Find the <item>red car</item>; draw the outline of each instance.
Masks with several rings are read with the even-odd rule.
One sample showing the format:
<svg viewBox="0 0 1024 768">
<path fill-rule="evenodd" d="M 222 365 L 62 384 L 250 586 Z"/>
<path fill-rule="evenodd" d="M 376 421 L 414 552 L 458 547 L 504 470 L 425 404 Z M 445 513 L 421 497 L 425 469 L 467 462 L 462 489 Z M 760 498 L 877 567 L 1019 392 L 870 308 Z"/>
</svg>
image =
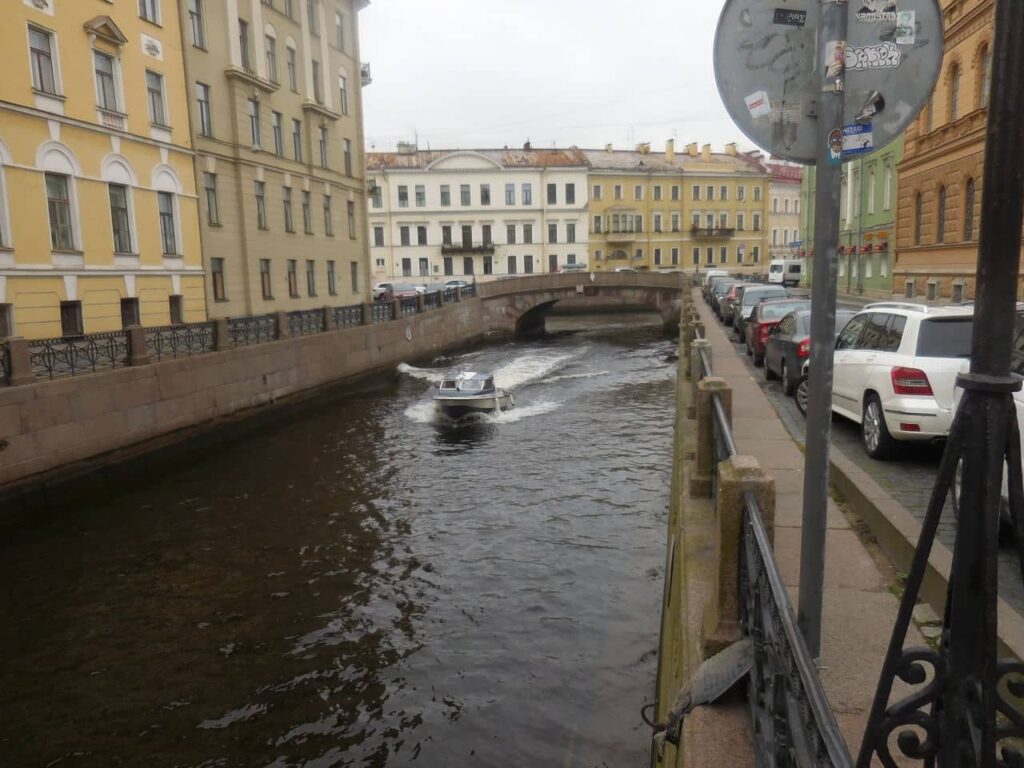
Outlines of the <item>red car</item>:
<svg viewBox="0 0 1024 768">
<path fill-rule="evenodd" d="M 758 304 L 750 321 L 748 330 L 746 334 L 746 345 L 747 355 L 752 356 L 755 366 L 763 365 L 766 342 L 771 331 L 786 314 L 799 310 L 810 309 L 811 303 L 808 299 L 780 299 L 767 300 Z"/>
</svg>

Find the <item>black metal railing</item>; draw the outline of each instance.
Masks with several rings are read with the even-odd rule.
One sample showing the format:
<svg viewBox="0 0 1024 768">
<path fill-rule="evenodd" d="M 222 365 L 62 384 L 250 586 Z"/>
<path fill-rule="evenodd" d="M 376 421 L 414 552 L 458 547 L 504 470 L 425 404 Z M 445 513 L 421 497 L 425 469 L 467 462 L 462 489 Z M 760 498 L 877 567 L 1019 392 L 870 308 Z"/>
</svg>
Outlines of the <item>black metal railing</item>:
<svg viewBox="0 0 1024 768">
<path fill-rule="evenodd" d="M 363 309 L 361 304 L 334 308 L 334 323 L 336 328 L 344 328 L 361 325 L 363 316 Z"/>
<path fill-rule="evenodd" d="M 288 328 L 290 336 L 295 337 L 321 333 L 325 330 L 324 325 L 324 313 L 322 309 L 314 309 L 310 310 L 301 310 L 293 311 L 288 313 Z"/>
<path fill-rule="evenodd" d="M 69 377 L 127 366 L 129 354 L 128 337 L 124 330 L 73 337 L 42 339 L 29 342 L 29 356 L 33 374 L 38 379 L 53 379 Z"/>
<path fill-rule="evenodd" d="M 424 295 L 424 309 L 434 309 L 440 307 L 441 303 L 441 294 L 438 292 L 429 292 Z"/>
<path fill-rule="evenodd" d="M 204 322 L 143 328 L 147 352 L 154 363 L 162 360 L 201 354 L 212 352 L 215 348 L 215 324 L 211 322 Z"/>
<path fill-rule="evenodd" d="M 852 768 L 853 761 L 822 686 L 817 668 L 808 650 L 775 558 L 760 506 L 755 494 L 744 492 L 744 517 L 739 580 L 741 620 L 746 634 L 754 640 L 754 662 L 748 687 L 757 765 L 767 767 Z M 738 454 L 720 395 L 712 393 L 716 463 Z M 712 375 L 711 360 L 701 349 L 701 378 Z M 712 495 L 717 500 L 717 471 L 713 474 Z"/>
<path fill-rule="evenodd" d="M 5 382 L 9 379 L 11 374 L 10 370 L 10 366 L 8 348 L 6 344 L 0 346 L 0 376 Z"/>
<path fill-rule="evenodd" d="M 394 314 L 394 307 L 393 302 L 376 302 L 372 305 L 371 316 L 374 323 L 386 322 L 395 319 Z"/>
<path fill-rule="evenodd" d="M 275 315 L 266 315 L 229 318 L 227 322 L 229 340 L 232 347 L 246 346 L 263 343 L 275 340 L 277 336 L 276 319 Z"/>
<path fill-rule="evenodd" d="M 471 283 L 466 286 L 462 287 L 462 296 L 477 296 L 477 288 L 475 283 Z"/>
<path fill-rule="evenodd" d="M 443 291 L 443 301 L 446 303 L 454 302 L 456 299 L 456 289 L 452 288 L 445 288 Z"/>
<path fill-rule="evenodd" d="M 415 314 L 418 312 L 418 297 L 408 297 L 400 299 L 400 310 L 403 317 Z"/>
</svg>

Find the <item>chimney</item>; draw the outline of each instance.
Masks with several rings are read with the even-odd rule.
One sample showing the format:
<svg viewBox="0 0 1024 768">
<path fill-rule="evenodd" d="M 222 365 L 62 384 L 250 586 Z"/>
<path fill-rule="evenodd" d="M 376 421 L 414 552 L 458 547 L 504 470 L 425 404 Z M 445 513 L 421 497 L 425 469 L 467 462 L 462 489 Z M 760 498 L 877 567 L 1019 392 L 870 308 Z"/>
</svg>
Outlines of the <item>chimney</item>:
<svg viewBox="0 0 1024 768">
<path fill-rule="evenodd" d="M 532 150 L 532 145 L 529 139 L 527 139 L 523 146 L 523 151 L 528 151 Z"/>
<path fill-rule="evenodd" d="M 695 142 L 686 145 L 686 150 L 687 154 L 691 157 L 696 157 L 698 154 L 698 144 Z"/>
<path fill-rule="evenodd" d="M 648 154 L 650 151 L 650 144 L 646 142 L 636 144 L 636 151 L 641 154 Z"/>
<path fill-rule="evenodd" d="M 613 151 L 613 144 L 610 143 L 606 144 L 605 149 L 606 153 L 612 153 Z"/>
<path fill-rule="evenodd" d="M 711 144 L 704 144 L 701 148 L 701 153 L 703 161 L 709 161 L 711 156 Z"/>
<path fill-rule="evenodd" d="M 670 139 L 666 141 L 665 156 L 666 161 L 670 163 L 674 162 L 675 156 L 675 152 L 674 139 Z"/>
<path fill-rule="evenodd" d="M 737 156 L 737 147 L 736 143 L 728 143 L 725 147 L 726 154 L 733 156 Z"/>
</svg>

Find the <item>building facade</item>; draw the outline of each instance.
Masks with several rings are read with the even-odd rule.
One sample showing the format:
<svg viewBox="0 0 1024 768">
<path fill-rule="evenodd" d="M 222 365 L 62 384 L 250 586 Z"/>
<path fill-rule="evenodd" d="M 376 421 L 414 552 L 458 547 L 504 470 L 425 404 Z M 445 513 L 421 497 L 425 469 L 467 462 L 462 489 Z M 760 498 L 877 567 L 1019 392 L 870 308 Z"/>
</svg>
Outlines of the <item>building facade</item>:
<svg viewBox="0 0 1024 768">
<path fill-rule="evenodd" d="M 897 223 L 897 255 L 894 273 L 894 291 L 901 296 L 959 301 L 973 299 L 978 250 L 985 134 L 991 74 L 994 13 L 994 0 L 943 0 L 945 40 L 942 70 L 931 100 L 918 118 L 906 129 L 904 157 L 898 168 Z"/>
<path fill-rule="evenodd" d="M 365 70 L 360 63 L 357 15 L 367 0 L 182 0 L 179 5 L 193 136 L 195 140 L 195 175 L 200 192 L 200 222 L 207 273 L 206 296 L 211 316 L 243 315 L 357 303 L 369 297 L 361 87 Z"/>
<path fill-rule="evenodd" d="M 902 156 L 904 138 L 900 137 L 878 151 L 843 165 L 840 205 L 840 230 L 838 248 L 838 290 L 843 293 L 888 298 L 893 294 L 893 270 L 896 235 L 897 170 Z M 802 206 L 801 223 L 806 239 L 799 252 L 803 256 L 811 256 L 813 248 L 816 179 L 814 167 L 807 167 L 801 188 Z M 813 272 L 813 260 L 808 261 L 808 275 Z"/>
<path fill-rule="evenodd" d="M 770 259 L 791 259 L 798 256 L 802 245 L 800 234 L 801 183 L 803 175 L 803 167 L 795 164 L 783 162 L 770 162 L 765 165 L 771 177 L 768 194 L 769 200 L 769 208 L 767 216 L 768 225 L 767 229 L 770 238 L 769 249 Z"/>
<path fill-rule="evenodd" d="M 448 279 L 487 280 L 509 275 L 557 271 L 566 264 L 587 263 L 587 165 L 585 155 L 578 149 L 467 150 L 419 151 L 407 145 L 395 153 L 368 153 L 367 168 L 371 191 L 368 216 L 373 280 L 425 282 Z"/>
<path fill-rule="evenodd" d="M 640 145 L 635 151 L 589 150 L 585 152 L 590 168 L 590 245 L 594 270 L 612 270 L 618 267 L 645 269 L 680 268 L 690 270 L 726 266 L 734 271 L 757 272 L 766 270 L 765 226 L 768 174 L 757 155 L 740 154 L 732 143 L 721 153 L 712 153 L 710 145 L 689 144 L 678 154 L 671 139 L 663 152 L 651 152 L 648 145 Z"/>
<path fill-rule="evenodd" d="M 30 0 L 23 2 L 7 1 L 0 29 L 0 61 L 6 74 L 0 85 L 0 334 L 38 338 L 113 330 L 135 324 L 154 325 L 205 319 L 204 283 L 190 134 L 176 5 L 170 0 Z"/>
</svg>

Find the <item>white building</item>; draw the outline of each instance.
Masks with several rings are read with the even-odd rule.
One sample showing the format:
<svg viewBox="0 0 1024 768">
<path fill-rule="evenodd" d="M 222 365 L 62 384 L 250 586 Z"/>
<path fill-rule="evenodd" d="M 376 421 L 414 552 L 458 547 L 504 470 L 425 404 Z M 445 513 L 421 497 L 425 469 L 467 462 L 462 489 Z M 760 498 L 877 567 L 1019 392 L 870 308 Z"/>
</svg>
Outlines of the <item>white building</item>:
<svg viewBox="0 0 1024 768">
<path fill-rule="evenodd" d="M 566 264 L 588 263 L 587 235 L 588 167 L 585 155 L 576 148 L 543 150 L 526 147 L 521 150 L 450 150 L 420 151 L 410 148 L 394 153 L 368 153 L 366 157 L 370 194 L 368 221 L 372 275 L 375 282 L 413 277 L 414 283 L 451 277 L 488 280 L 510 275 L 557 271 Z"/>
</svg>

